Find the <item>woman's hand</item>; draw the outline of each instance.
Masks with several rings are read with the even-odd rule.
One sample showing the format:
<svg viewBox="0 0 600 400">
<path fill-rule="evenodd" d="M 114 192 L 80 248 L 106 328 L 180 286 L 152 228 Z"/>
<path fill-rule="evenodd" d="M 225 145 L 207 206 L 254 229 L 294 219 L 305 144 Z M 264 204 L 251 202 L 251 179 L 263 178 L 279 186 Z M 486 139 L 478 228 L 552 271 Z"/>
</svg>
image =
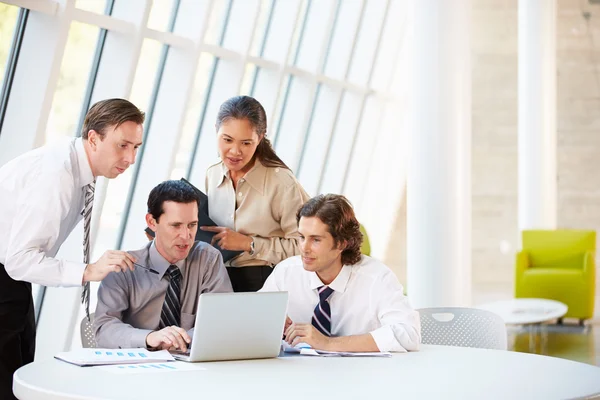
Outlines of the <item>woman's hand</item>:
<svg viewBox="0 0 600 400">
<path fill-rule="evenodd" d="M 251 251 L 251 245 L 252 239 L 251 237 L 237 232 L 226 227 L 214 226 L 201 226 L 200 229 L 204 231 L 212 232 L 216 232 L 211 241 L 211 245 L 217 244 L 222 250 L 245 251 Z"/>
</svg>

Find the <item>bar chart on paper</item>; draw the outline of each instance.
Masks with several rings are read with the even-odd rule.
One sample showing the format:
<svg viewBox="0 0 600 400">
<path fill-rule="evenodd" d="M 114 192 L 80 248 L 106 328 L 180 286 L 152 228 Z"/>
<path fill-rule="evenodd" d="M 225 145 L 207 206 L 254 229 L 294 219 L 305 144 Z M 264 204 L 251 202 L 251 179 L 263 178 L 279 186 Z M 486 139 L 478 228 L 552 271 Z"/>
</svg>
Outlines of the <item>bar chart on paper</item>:
<svg viewBox="0 0 600 400">
<path fill-rule="evenodd" d="M 121 374 L 155 373 L 174 372 L 196 370 L 204 370 L 207 368 L 200 367 L 192 364 L 181 362 L 176 362 L 172 363 L 167 363 L 134 364 L 130 365 L 111 365 L 98 367 L 98 369 L 104 370 L 112 373 Z"/>
<path fill-rule="evenodd" d="M 123 349 L 109 349 L 84 348 L 66 352 L 58 353 L 54 358 L 79 366 L 111 365 L 118 364 L 128 364 L 151 363 L 174 361 L 174 359 L 167 350 L 155 351 L 150 351 L 141 348 Z"/>
</svg>

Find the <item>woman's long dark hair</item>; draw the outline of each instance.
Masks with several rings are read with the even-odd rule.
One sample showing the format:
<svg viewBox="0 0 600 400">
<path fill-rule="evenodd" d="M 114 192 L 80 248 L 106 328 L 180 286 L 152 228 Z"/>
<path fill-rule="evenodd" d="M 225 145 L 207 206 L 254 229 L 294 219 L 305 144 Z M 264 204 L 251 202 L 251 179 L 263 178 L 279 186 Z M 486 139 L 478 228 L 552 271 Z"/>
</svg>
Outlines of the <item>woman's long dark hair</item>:
<svg viewBox="0 0 600 400">
<path fill-rule="evenodd" d="M 247 120 L 258 135 L 261 140 L 256 149 L 254 156 L 259 159 L 262 164 L 268 167 L 278 167 L 290 169 L 275 153 L 270 142 L 266 137 L 267 125 L 267 120 L 266 113 L 262 105 L 255 99 L 249 96 L 237 96 L 229 99 L 222 104 L 218 112 L 216 123 L 217 132 L 221 125 L 231 119 L 242 120 Z"/>
</svg>

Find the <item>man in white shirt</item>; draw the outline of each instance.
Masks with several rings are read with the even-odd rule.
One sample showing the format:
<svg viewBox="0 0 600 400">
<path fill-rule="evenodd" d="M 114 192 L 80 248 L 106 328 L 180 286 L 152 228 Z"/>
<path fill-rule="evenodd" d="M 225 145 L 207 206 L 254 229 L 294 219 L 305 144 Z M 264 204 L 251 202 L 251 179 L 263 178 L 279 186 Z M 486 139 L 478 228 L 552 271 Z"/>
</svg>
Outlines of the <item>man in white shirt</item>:
<svg viewBox="0 0 600 400">
<path fill-rule="evenodd" d="M 306 202 L 297 213 L 301 255 L 289 258 L 278 264 L 260 291 L 289 291 L 288 319 L 284 333 L 285 340 L 293 346 L 303 342 L 319 350 L 360 352 L 389 351 L 402 352 L 418 350 L 421 339 L 419 314 L 411 307 L 402 287 L 391 270 L 382 263 L 360 253 L 362 235 L 352 207 L 344 196 L 329 194 L 315 197 Z"/>
<path fill-rule="evenodd" d="M 134 257 L 123 251 L 107 251 L 94 264 L 89 261 L 89 225 L 96 177 L 116 178 L 135 162 L 136 153 L 142 141 L 144 114 L 134 105 L 125 99 L 109 99 L 94 104 L 86 115 L 80 138 L 71 138 L 30 151 L 0 167 L 0 399 L 14 399 L 12 392 L 12 374 L 21 366 L 33 361 L 35 348 L 35 325 L 31 283 L 49 286 L 89 286 L 89 281 L 101 281 L 109 272 L 133 269 Z M 84 218 L 84 262 L 74 262 L 55 258 L 59 249 L 74 228 Z"/>
</svg>

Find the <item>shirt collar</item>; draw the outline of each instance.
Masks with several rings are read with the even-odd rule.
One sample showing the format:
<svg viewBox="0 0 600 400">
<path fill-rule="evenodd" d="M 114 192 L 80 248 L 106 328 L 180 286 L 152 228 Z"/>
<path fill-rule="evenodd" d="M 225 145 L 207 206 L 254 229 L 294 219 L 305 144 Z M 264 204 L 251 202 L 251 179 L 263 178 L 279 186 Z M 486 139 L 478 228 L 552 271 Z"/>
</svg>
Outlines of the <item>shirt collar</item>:
<svg viewBox="0 0 600 400">
<path fill-rule="evenodd" d="M 149 249 L 149 253 L 150 265 L 146 266 L 155 270 L 159 273 L 157 277 L 160 281 L 163 277 L 171 264 L 158 252 L 155 243 L 154 239 L 151 244 Z M 182 275 L 184 275 L 185 260 L 181 260 L 174 264 L 179 268 Z"/>
<path fill-rule="evenodd" d="M 336 292 L 340 292 L 341 293 L 345 292 L 352 270 L 352 266 L 344 265 L 341 270 L 337 276 L 328 286 Z M 310 272 L 310 278 L 309 280 L 311 289 L 315 290 L 324 285 L 324 284 L 315 272 Z"/>
<path fill-rule="evenodd" d="M 243 179 L 254 189 L 262 195 L 264 194 L 264 190 L 266 182 L 267 168 L 256 158 L 253 167 L 244 175 Z M 221 162 L 222 179 L 217 186 L 220 186 L 224 182 L 231 179 L 229 171 L 224 164 Z"/>
<path fill-rule="evenodd" d="M 75 151 L 76 151 L 79 169 L 79 181 L 82 187 L 92 183 L 95 179 L 90 164 L 89 160 L 84 147 L 82 138 L 75 138 Z"/>
</svg>

